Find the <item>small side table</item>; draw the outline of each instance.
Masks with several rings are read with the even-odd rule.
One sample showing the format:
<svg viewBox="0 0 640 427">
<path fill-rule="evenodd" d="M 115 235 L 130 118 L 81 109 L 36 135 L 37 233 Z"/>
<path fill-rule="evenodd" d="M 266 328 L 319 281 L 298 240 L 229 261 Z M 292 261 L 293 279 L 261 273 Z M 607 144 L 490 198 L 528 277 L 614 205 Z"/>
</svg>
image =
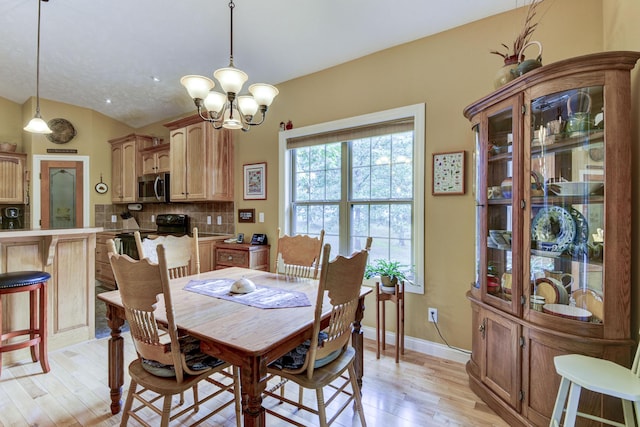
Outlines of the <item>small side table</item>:
<svg viewBox="0 0 640 427">
<path fill-rule="evenodd" d="M 380 359 L 380 343 L 382 340 L 382 350 L 385 350 L 386 345 L 385 338 L 386 327 L 385 326 L 385 301 L 390 301 L 396 305 L 396 323 L 395 346 L 395 362 L 399 364 L 399 355 L 404 353 L 404 281 L 399 281 L 396 285 L 393 293 L 389 293 L 382 291 L 382 287 L 380 282 L 376 282 L 376 358 Z"/>
</svg>

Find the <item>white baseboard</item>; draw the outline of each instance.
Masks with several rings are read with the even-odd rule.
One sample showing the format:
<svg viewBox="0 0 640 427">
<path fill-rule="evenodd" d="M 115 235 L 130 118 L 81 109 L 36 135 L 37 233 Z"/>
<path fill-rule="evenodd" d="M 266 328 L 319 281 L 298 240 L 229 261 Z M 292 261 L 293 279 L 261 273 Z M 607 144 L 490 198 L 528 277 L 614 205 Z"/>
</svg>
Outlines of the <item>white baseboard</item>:
<svg viewBox="0 0 640 427">
<path fill-rule="evenodd" d="M 424 354 L 449 360 L 465 364 L 469 361 L 470 355 L 454 349 L 442 344 L 407 336 L 405 336 L 405 349 L 416 351 Z M 365 338 L 370 339 L 375 341 L 376 337 L 376 329 L 372 327 L 362 326 L 362 330 Z M 386 331 L 385 337 L 386 343 L 395 343 L 395 333 L 393 332 Z"/>
</svg>

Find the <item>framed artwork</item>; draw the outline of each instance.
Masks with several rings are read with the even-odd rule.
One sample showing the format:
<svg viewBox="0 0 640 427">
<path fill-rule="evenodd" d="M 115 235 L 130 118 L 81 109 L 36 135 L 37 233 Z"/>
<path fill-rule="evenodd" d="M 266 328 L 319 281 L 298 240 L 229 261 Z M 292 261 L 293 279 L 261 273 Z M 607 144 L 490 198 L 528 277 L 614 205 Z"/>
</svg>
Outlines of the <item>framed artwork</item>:
<svg viewBox="0 0 640 427">
<path fill-rule="evenodd" d="M 254 164 L 246 164 L 243 166 L 244 170 L 243 176 L 244 176 L 243 192 L 245 200 L 263 200 L 267 198 L 266 193 L 266 172 L 267 163 L 256 163 Z"/>
<path fill-rule="evenodd" d="M 459 152 L 433 153 L 432 178 L 432 195 L 448 195 L 465 194 L 465 151 L 457 151 Z"/>
</svg>

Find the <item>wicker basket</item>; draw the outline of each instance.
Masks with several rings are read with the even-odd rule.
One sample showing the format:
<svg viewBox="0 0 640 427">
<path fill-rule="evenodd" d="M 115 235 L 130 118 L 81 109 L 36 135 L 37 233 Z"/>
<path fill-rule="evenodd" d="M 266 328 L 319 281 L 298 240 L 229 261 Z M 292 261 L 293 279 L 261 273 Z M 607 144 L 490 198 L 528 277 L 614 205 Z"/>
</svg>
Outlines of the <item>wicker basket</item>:
<svg viewBox="0 0 640 427">
<path fill-rule="evenodd" d="M 0 151 L 3 152 L 15 152 L 18 144 L 6 142 L 0 142 Z"/>
</svg>

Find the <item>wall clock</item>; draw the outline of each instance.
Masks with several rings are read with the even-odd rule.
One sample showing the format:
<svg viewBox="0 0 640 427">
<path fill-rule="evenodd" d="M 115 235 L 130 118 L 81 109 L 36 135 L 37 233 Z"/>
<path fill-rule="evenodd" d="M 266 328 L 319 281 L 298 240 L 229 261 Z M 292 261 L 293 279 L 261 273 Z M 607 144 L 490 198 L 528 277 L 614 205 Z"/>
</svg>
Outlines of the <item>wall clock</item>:
<svg viewBox="0 0 640 427">
<path fill-rule="evenodd" d="M 63 144 L 67 143 L 73 139 L 76 135 L 76 131 L 74 127 L 68 120 L 61 118 L 53 118 L 48 123 L 49 128 L 52 130 L 52 133 L 46 135 L 47 139 L 52 142 L 58 144 Z"/>
</svg>

